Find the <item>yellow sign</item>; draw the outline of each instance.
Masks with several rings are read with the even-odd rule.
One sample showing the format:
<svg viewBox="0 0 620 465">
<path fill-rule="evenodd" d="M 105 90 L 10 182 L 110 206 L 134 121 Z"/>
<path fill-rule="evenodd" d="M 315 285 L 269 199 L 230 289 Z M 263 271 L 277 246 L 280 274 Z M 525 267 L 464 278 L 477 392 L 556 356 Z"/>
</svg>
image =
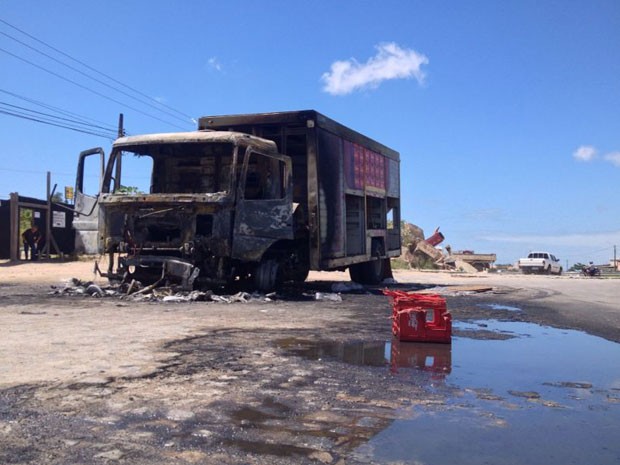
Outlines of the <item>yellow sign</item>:
<svg viewBox="0 0 620 465">
<path fill-rule="evenodd" d="M 65 186 L 65 195 L 64 193 L 65 200 L 73 200 L 74 198 L 74 188 L 70 186 Z"/>
</svg>

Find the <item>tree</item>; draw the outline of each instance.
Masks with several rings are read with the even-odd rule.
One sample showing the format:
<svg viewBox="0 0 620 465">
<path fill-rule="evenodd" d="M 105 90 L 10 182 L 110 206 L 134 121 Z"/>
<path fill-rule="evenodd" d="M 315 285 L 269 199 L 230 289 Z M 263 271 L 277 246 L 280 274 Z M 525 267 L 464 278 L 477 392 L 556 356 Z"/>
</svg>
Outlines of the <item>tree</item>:
<svg viewBox="0 0 620 465">
<path fill-rule="evenodd" d="M 121 185 L 116 191 L 115 193 L 120 194 L 142 194 L 144 193 L 138 189 L 140 188 L 133 186 L 125 186 Z"/>
<path fill-rule="evenodd" d="M 33 210 L 24 208 L 20 208 L 20 234 L 30 228 L 33 222 Z"/>
<path fill-rule="evenodd" d="M 64 202 L 64 198 L 62 193 L 60 192 L 55 192 L 51 199 L 52 202 L 58 203 L 62 203 Z"/>
<path fill-rule="evenodd" d="M 579 263 L 575 263 L 568 271 L 580 271 L 588 265 L 585 265 L 585 264 L 578 262 Z"/>
</svg>

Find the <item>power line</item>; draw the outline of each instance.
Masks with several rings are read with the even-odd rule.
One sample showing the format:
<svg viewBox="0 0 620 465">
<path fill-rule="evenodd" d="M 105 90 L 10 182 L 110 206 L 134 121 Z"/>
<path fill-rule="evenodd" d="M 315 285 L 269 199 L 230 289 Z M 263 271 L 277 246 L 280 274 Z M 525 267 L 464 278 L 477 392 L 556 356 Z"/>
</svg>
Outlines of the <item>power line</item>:
<svg viewBox="0 0 620 465">
<path fill-rule="evenodd" d="M 124 95 L 136 101 L 172 117 L 187 123 L 186 119 L 178 116 L 168 111 L 162 109 L 148 102 L 134 96 L 129 93 L 122 90 L 86 73 L 73 66 L 70 65 L 22 41 L 4 32 L 0 31 L 1 34 L 36 52 L 80 74 L 98 83 Z"/>
<path fill-rule="evenodd" d="M 32 118 L 38 122 L 51 123 L 63 127 L 86 130 L 99 134 L 104 135 L 108 138 L 112 139 L 116 138 L 116 133 L 108 130 L 100 131 L 97 128 L 81 127 L 85 124 L 78 122 L 73 122 L 59 120 L 57 117 L 50 117 L 43 115 L 31 114 L 34 113 L 29 110 L 22 111 L 10 108 L 4 108 L 0 107 L 0 110 L 13 116 Z"/>
<path fill-rule="evenodd" d="M 101 129 L 105 131 L 110 131 L 115 132 L 115 130 L 104 127 L 83 122 L 73 119 L 65 118 L 42 112 L 15 105 L 0 101 L 0 105 L 5 107 L 9 107 L 14 109 L 21 110 L 45 117 L 53 118 L 60 121 L 65 121 L 69 123 L 86 126 L 95 129 Z"/>
<path fill-rule="evenodd" d="M 71 130 L 77 132 L 88 134 L 104 138 L 110 140 L 114 140 L 115 137 L 111 137 L 110 135 L 98 133 L 95 132 L 60 124 L 29 116 L 16 112 L 12 112 L 4 110 L 0 110 L 0 114 L 3 114 L 19 118 L 53 126 Z"/>
<path fill-rule="evenodd" d="M 35 99 L 30 98 L 8 91 L 4 89 L 0 89 L 0 93 L 1 92 L 14 97 L 40 106 L 49 110 L 52 110 L 64 115 L 72 117 L 76 119 L 81 120 L 85 122 L 90 121 L 104 125 L 107 124 L 102 121 L 62 109 Z M 106 129 L 113 131 L 117 131 L 117 128 L 111 126 L 107 126 Z"/>
<path fill-rule="evenodd" d="M 138 109 L 88 87 L 48 69 L 31 61 L 10 52 L 0 47 L 0 51 L 1 51 L 19 60 L 20 60 L 59 78 L 106 99 L 154 119 L 182 130 L 186 129 L 180 126 Z"/>
<path fill-rule="evenodd" d="M 49 44 L 39 39 L 17 27 L 0 18 L 0 22 L 21 33 L 33 40 L 47 47 L 94 72 L 105 77 L 110 80 L 150 100 L 155 103 L 168 109 L 193 121 L 195 119 L 191 116 L 159 101 L 128 85 L 98 70 Z"/>
</svg>

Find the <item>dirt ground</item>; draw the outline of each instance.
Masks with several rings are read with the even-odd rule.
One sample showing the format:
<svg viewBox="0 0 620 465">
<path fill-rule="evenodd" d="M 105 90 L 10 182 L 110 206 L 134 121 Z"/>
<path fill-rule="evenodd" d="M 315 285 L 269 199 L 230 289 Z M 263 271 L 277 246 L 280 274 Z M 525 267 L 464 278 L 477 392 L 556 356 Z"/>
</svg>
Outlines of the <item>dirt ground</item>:
<svg viewBox="0 0 620 465">
<path fill-rule="evenodd" d="M 65 296 L 51 295 L 55 288 L 62 288 L 70 277 L 93 281 L 92 262 L 82 262 L 0 264 L 0 463 L 29 464 L 152 464 L 373 463 L 354 452 L 412 406 L 444 403 L 446 394 L 423 389 L 429 373 L 421 372 L 416 383 L 391 376 L 381 362 L 372 363 L 373 354 L 382 356 L 384 342 L 391 339 L 390 304 L 378 287 L 341 295 L 343 301 L 315 300 L 316 293 L 330 293 L 333 282 L 349 280 L 346 273 L 313 273 L 304 287 L 268 301 L 262 298 L 245 303 L 188 302 L 136 302 L 116 297 Z M 446 296 L 454 321 L 489 319 L 533 322 L 560 328 L 578 329 L 620 343 L 620 280 L 490 274 L 471 276 L 428 272 L 396 271 L 394 288 L 412 290 L 435 288 Z M 487 286 L 491 291 L 471 294 L 454 291 L 456 285 Z M 326 359 L 336 357 L 349 362 L 340 364 Z"/>
</svg>

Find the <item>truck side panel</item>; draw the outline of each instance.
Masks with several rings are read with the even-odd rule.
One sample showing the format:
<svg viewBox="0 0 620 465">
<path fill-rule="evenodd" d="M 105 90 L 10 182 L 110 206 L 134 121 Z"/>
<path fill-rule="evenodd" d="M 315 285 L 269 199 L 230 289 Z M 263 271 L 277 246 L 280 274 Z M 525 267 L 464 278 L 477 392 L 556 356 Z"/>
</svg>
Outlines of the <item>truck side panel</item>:
<svg viewBox="0 0 620 465">
<path fill-rule="evenodd" d="M 346 211 L 343 190 L 344 185 L 343 154 L 343 142 L 341 138 L 324 130 L 318 129 L 318 143 L 319 151 L 318 162 L 319 214 L 320 244 L 321 258 L 337 258 L 346 256 L 344 227 Z"/>
<path fill-rule="evenodd" d="M 367 261 L 378 248 L 383 256 L 400 255 L 400 206 L 399 157 L 398 153 L 312 110 L 295 112 L 207 117 L 200 118 L 200 129 L 234 130 L 273 140 L 280 151 L 293 159 L 294 201 L 301 205 L 307 227 L 310 264 L 312 269 L 333 269 Z"/>
</svg>

